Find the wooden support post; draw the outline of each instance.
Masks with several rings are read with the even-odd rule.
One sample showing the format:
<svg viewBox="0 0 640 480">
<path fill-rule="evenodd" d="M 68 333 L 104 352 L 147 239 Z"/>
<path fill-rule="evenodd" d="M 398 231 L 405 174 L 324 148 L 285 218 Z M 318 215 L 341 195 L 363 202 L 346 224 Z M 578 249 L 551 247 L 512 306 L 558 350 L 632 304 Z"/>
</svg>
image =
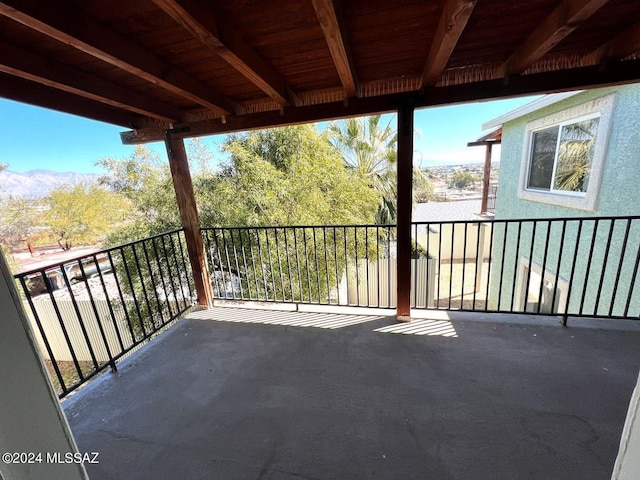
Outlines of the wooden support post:
<svg viewBox="0 0 640 480">
<path fill-rule="evenodd" d="M 491 168 L 492 147 L 492 143 L 486 142 L 486 149 L 483 176 L 482 198 L 481 209 L 481 213 L 483 214 L 487 213 L 489 187 Z"/>
<path fill-rule="evenodd" d="M 397 312 L 397 320 L 402 321 L 410 321 L 411 271 L 411 237 L 412 203 L 413 134 L 414 110 L 412 105 L 407 103 L 398 110 L 398 129 L 397 166 Z"/>
<path fill-rule="evenodd" d="M 200 223 L 196 205 L 192 181 L 190 174 L 187 156 L 183 140 L 179 138 L 174 138 L 167 131 L 165 141 L 176 198 L 184 230 L 188 254 L 193 274 L 199 307 L 207 308 L 213 305 L 213 296 L 206 263 L 203 240 L 200 230 Z"/>
</svg>

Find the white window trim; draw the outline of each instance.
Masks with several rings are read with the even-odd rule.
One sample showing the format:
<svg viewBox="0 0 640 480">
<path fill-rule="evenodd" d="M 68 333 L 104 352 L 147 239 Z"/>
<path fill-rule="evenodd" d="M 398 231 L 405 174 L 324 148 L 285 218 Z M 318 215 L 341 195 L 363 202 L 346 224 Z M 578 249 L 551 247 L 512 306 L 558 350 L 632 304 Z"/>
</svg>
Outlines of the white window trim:
<svg viewBox="0 0 640 480">
<path fill-rule="evenodd" d="M 598 195 L 600 187 L 615 103 L 615 94 L 611 94 L 529 122 L 525 128 L 524 145 L 521 164 L 518 197 L 525 200 L 556 205 L 590 211 L 595 211 L 597 207 Z M 528 181 L 530 156 L 531 152 L 533 132 L 557 125 L 562 125 L 600 116 L 592 164 L 587 192 L 571 192 L 555 190 L 547 190 L 531 189 L 527 187 Z"/>
<path fill-rule="evenodd" d="M 545 126 L 529 131 L 529 146 L 527 172 L 527 178 L 525 183 L 525 187 L 527 191 L 547 193 L 562 195 L 567 195 L 581 197 L 585 197 L 587 192 L 577 192 L 552 188 L 555 182 L 555 176 L 557 172 L 558 162 L 559 146 L 561 139 L 561 135 L 560 135 L 562 127 L 580 122 L 597 118 L 600 119 L 601 116 L 599 112 L 592 114 L 583 116 L 564 121 L 551 126 L 554 127 L 558 127 L 558 136 L 556 144 L 556 149 L 550 187 L 548 190 L 540 188 L 529 187 L 530 165 L 533 152 L 533 144 L 532 139 L 534 133 L 541 131 L 549 127 L 550 126 Z M 598 124 L 598 134 L 596 137 L 596 143 L 599 136 L 600 129 Z"/>
</svg>

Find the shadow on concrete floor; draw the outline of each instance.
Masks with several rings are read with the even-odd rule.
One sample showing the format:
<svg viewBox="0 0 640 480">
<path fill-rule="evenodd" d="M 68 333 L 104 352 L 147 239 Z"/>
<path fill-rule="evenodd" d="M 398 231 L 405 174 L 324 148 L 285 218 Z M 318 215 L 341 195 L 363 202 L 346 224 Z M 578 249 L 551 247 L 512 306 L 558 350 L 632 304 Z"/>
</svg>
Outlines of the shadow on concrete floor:
<svg viewBox="0 0 640 480">
<path fill-rule="evenodd" d="M 350 316 L 312 313 L 260 311 L 219 307 L 190 315 L 119 366 L 117 374 L 107 373 L 62 403 L 81 451 L 100 451 L 99 464 L 86 466 L 92 480 L 116 478 L 155 479 L 436 479 L 440 480 L 605 479 L 611 475 L 629 399 L 637 378 L 640 359 L 640 332 L 633 332 L 465 321 L 419 321 L 398 325 L 393 318 L 373 315 Z"/>
</svg>

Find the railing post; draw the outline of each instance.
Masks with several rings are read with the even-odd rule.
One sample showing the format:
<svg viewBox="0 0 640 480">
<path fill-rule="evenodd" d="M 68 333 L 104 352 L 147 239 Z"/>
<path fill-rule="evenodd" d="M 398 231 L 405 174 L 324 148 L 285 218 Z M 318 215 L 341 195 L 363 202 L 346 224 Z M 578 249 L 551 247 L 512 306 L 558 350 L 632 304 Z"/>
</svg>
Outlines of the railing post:
<svg viewBox="0 0 640 480">
<path fill-rule="evenodd" d="M 398 321 L 410 321 L 411 271 L 411 239 L 412 195 L 413 120 L 414 110 L 412 104 L 406 103 L 398 109 L 398 125 L 397 170 L 397 296 L 397 306 L 396 313 Z"/>
<path fill-rule="evenodd" d="M 166 131 L 165 141 L 176 198 L 185 234 L 186 244 L 193 275 L 199 306 L 206 308 L 213 305 L 213 296 L 204 251 L 204 246 L 200 228 L 200 224 L 188 162 L 187 156 L 183 140 L 179 138 L 172 137 L 170 131 Z"/>
</svg>

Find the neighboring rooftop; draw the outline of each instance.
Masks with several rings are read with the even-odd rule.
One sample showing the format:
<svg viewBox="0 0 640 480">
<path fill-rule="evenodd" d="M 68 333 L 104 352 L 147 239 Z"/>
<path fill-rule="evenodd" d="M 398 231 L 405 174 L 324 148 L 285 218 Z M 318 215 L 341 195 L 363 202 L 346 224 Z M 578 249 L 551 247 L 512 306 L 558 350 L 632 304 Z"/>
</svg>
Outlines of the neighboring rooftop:
<svg viewBox="0 0 640 480">
<path fill-rule="evenodd" d="M 52 246 L 45 248 L 38 248 L 33 255 L 26 251 L 14 254 L 14 258 L 17 260 L 18 268 L 16 273 L 20 273 L 43 268 L 61 263 L 70 261 L 99 251 L 97 247 L 75 247 L 69 250 L 65 251 L 60 248 L 56 248 Z"/>
</svg>

